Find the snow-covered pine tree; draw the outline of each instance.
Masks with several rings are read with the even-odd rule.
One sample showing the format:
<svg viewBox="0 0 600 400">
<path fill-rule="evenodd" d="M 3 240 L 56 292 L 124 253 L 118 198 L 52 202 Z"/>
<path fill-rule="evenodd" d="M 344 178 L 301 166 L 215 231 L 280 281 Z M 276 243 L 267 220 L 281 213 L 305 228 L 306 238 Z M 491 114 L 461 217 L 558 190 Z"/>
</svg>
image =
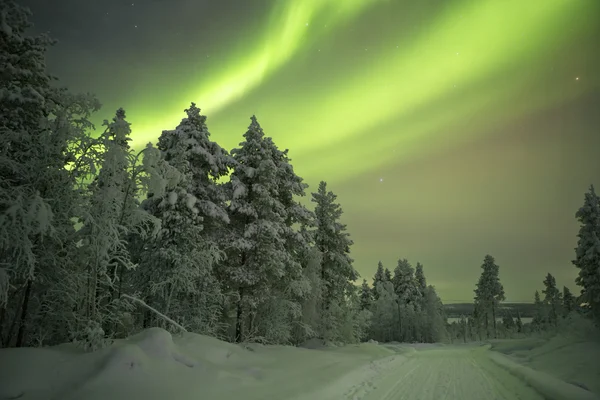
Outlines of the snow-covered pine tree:
<svg viewBox="0 0 600 400">
<path fill-rule="evenodd" d="M 140 259 L 139 286 L 146 302 L 194 332 L 216 335 L 219 324 L 223 299 L 213 268 L 221 259 L 217 234 L 223 232 L 223 225 L 230 221 L 224 208 L 226 199 L 223 188 L 215 181 L 226 174 L 233 162 L 230 156 L 217 144 L 211 141 L 205 122 L 207 117 L 200 115 L 200 109 L 193 102 L 186 111 L 187 115 L 175 129 L 163 131 L 157 145 L 165 162 L 177 171 L 168 181 L 163 196 L 150 192 L 142 207 L 161 221 L 162 227 L 158 236 L 144 246 Z M 144 326 L 150 326 L 153 315 L 146 312 Z"/>
<path fill-rule="evenodd" d="M 496 312 L 499 302 L 505 299 L 503 287 L 499 279 L 499 268 L 495 263 L 494 258 L 490 255 L 486 255 L 483 263 L 481 267 L 483 271 L 479 279 L 475 293 L 475 303 L 481 312 L 480 314 L 484 319 L 485 328 L 488 339 L 489 337 L 489 312 L 493 321 L 494 337 L 497 337 L 496 320 Z"/>
<path fill-rule="evenodd" d="M 363 279 L 363 281 L 360 290 L 360 305 L 361 309 L 370 309 L 371 306 L 373 302 L 373 293 L 372 288 L 370 288 L 368 284 L 366 279 Z"/>
<path fill-rule="evenodd" d="M 397 319 L 398 307 L 394 291 L 393 284 L 389 281 L 381 281 L 376 284 L 376 289 L 378 294 L 371 308 L 372 316 L 372 323 L 370 329 L 370 336 L 374 339 L 381 342 L 388 342 L 394 340 L 397 326 Z"/>
<path fill-rule="evenodd" d="M 345 298 L 353 288 L 353 283 L 359 276 L 358 272 L 354 269 L 350 255 L 350 247 L 353 243 L 346 231 L 346 226 L 339 221 L 343 212 L 341 206 L 336 202 L 337 196 L 332 192 L 327 190 L 327 182 L 321 181 L 316 193 L 312 193 L 312 202 L 316 203 L 315 210 L 316 219 L 315 242 L 316 246 L 323 255 L 321 266 L 321 277 L 324 287 L 322 308 L 324 325 L 322 335 L 331 335 L 327 331 L 335 331 L 335 327 L 338 322 L 328 311 L 333 307 L 339 307 L 345 302 Z"/>
<path fill-rule="evenodd" d="M 523 324 L 520 315 L 519 311 L 517 309 L 517 315 L 515 323 L 515 328 L 517 332 L 517 333 L 521 333 L 523 330 Z"/>
<path fill-rule="evenodd" d="M 568 287 L 564 286 L 563 288 L 563 292 L 562 301 L 563 299 L 562 308 L 563 310 L 565 315 L 567 315 L 576 309 L 575 303 L 575 299 L 572 293 Z"/>
<path fill-rule="evenodd" d="M 72 310 L 69 294 L 62 294 L 62 300 L 57 298 L 56 285 L 69 275 L 67 270 L 73 266 L 74 232 L 72 218 L 79 202 L 75 188 L 76 176 L 66 168 L 68 164 L 85 159 L 81 154 L 75 154 L 76 143 L 84 138 L 91 125 L 88 120 L 89 114 L 99 108 L 99 103 L 92 96 L 73 96 L 65 90 L 51 86 L 52 77 L 46 72 L 45 53 L 53 41 L 45 35 L 33 37 L 25 34 L 30 25 L 29 11 L 11 0 L 0 1 L 0 67 L 2 74 L 0 85 L 0 258 L 0 346 L 18 346 L 54 342 L 64 340 L 66 319 Z M 39 325 L 42 320 L 57 330 L 43 332 Z"/>
<path fill-rule="evenodd" d="M 600 324 L 600 200 L 592 184 L 586 194 L 583 206 L 576 213 L 576 217 L 581 224 L 578 236 L 578 244 L 576 249 L 576 258 L 572 262 L 580 270 L 575 282 L 582 288 L 581 293 L 580 302 L 585 303 L 596 323 Z"/>
<path fill-rule="evenodd" d="M 414 274 L 414 270 L 407 259 L 399 259 L 392 278 L 392 281 L 399 305 L 398 324 L 398 340 L 407 341 L 411 341 L 416 340 L 418 333 L 418 328 L 417 315 L 419 308 L 420 297 Z"/>
<path fill-rule="evenodd" d="M 543 330 L 546 320 L 543 303 L 541 299 L 540 294 L 538 290 L 536 290 L 534 296 L 534 314 L 531 323 L 535 330 Z"/>
<path fill-rule="evenodd" d="M 123 272 L 137 267 L 131 260 L 127 238 L 130 234 L 149 235 L 155 234 L 160 221 L 140 209 L 137 198 L 141 190 L 140 183 L 142 167 L 138 161 L 141 152 L 136 154 L 129 145 L 131 130 L 123 109 L 118 109 L 111 123 L 104 121 L 107 128 L 102 138 L 105 150 L 99 173 L 89 187 L 87 210 L 81 217 L 82 227 L 79 232 L 79 237 L 82 242 L 80 252 L 85 264 L 86 279 L 81 282 L 84 286 L 81 290 L 82 296 L 78 307 L 80 320 L 75 330 L 75 339 L 87 348 L 95 348 L 103 345 L 105 339 L 111 339 L 115 334 L 125 315 L 133 309 L 133 305 L 128 301 L 121 299 Z"/>
<path fill-rule="evenodd" d="M 435 289 L 432 285 L 429 285 L 426 290 L 425 295 L 424 309 L 423 310 L 426 316 L 426 327 L 424 331 L 426 331 L 425 342 L 433 343 L 442 341 L 446 335 L 446 317 L 443 309 L 443 305 Z"/>
<path fill-rule="evenodd" d="M 297 298 L 310 294 L 310 287 L 303 275 L 299 258 L 290 249 L 290 238 L 294 237 L 300 247 L 304 239 L 292 226 L 293 222 L 303 219 L 301 215 L 307 212 L 298 204 L 289 205 L 289 196 L 301 196 L 306 186 L 294 178 L 286 151 L 280 151 L 271 139 L 267 137 L 254 116 L 239 148 L 231 151 L 235 164 L 229 184 L 232 196 L 231 203 L 228 209 L 231 222 L 228 238 L 227 260 L 219 266 L 220 275 L 226 287 L 237 292 L 235 323 L 235 341 L 258 340 L 281 343 L 290 341 L 294 321 L 301 317 L 301 308 Z"/>
<path fill-rule="evenodd" d="M 541 292 L 545 295 L 543 302 L 547 308 L 548 322 L 556 327 L 558 323 L 558 317 L 560 313 L 561 299 L 560 292 L 556 286 L 556 281 L 554 277 L 549 272 L 543 282 L 545 287 L 545 289 Z"/>
<path fill-rule="evenodd" d="M 387 268 L 385 268 L 384 273 L 384 280 L 387 281 L 391 282 L 392 278 L 392 271 Z"/>
<path fill-rule="evenodd" d="M 378 283 L 382 282 L 386 279 L 385 276 L 383 264 L 379 260 L 376 272 L 373 278 L 372 290 L 374 299 L 377 299 L 378 294 L 377 287 Z"/>
<path fill-rule="evenodd" d="M 425 292 L 427 288 L 426 279 L 424 273 L 423 265 L 421 263 L 417 262 L 415 270 L 415 276 L 416 286 L 420 297 L 423 298 L 425 294 Z"/>
</svg>

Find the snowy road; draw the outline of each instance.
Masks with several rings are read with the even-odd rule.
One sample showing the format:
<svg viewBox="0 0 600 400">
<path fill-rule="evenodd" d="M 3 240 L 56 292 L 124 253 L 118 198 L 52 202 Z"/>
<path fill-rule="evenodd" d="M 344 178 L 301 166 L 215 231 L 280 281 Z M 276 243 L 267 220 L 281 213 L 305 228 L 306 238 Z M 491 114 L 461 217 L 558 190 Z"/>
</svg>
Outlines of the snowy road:
<svg viewBox="0 0 600 400">
<path fill-rule="evenodd" d="M 520 380 L 488 359 L 485 348 L 475 347 L 449 346 L 418 350 L 407 356 L 399 355 L 375 361 L 360 370 L 355 371 L 322 391 L 311 394 L 312 398 L 355 400 L 445 400 L 458 399 L 462 400 L 527 399 L 544 399 L 539 394 Z"/>
</svg>

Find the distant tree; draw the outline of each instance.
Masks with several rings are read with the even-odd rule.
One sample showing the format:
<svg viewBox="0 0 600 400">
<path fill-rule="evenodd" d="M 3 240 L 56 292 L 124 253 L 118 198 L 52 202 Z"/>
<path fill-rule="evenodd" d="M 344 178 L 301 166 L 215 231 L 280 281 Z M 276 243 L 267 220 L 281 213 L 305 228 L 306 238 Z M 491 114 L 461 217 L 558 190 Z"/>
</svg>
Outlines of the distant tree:
<svg viewBox="0 0 600 400">
<path fill-rule="evenodd" d="M 512 316 L 508 313 L 504 313 L 502 320 L 502 324 L 504 329 L 508 337 L 515 331 L 516 326 Z"/>
<path fill-rule="evenodd" d="M 523 324 L 521 319 L 520 314 L 517 309 L 517 316 L 515 324 L 516 331 L 519 333 L 521 333 L 523 330 Z"/>
<path fill-rule="evenodd" d="M 578 236 L 578 244 L 576 249 L 576 258 L 572 263 L 580 270 L 575 282 L 582 287 L 581 296 L 581 301 L 587 304 L 591 314 L 595 321 L 600 324 L 600 201 L 592 185 L 589 190 L 585 195 L 584 205 L 576 212 L 576 217 L 581 224 Z"/>
<path fill-rule="evenodd" d="M 496 320 L 496 310 L 500 301 L 505 300 L 504 290 L 499 278 L 499 268 L 495 263 L 494 257 L 486 254 L 482 267 L 483 271 L 477 284 L 477 288 L 475 291 L 475 306 L 480 311 L 480 315 L 484 318 L 486 333 L 489 338 L 489 314 L 491 311 L 494 331 L 494 337 L 497 337 Z"/>
<path fill-rule="evenodd" d="M 543 302 L 542 302 L 539 291 L 536 290 L 534 296 L 534 315 L 531 322 L 533 327 L 537 330 L 542 329 L 546 321 Z"/>
<path fill-rule="evenodd" d="M 463 337 L 463 342 L 466 343 L 467 343 L 468 324 L 467 323 L 466 317 L 463 315 L 461 315 L 459 324 L 462 337 Z"/>
<path fill-rule="evenodd" d="M 571 312 L 575 310 L 575 299 L 568 287 L 564 286 L 563 289 L 563 309 L 565 313 L 565 314 L 569 314 Z"/>
<path fill-rule="evenodd" d="M 556 286 L 556 281 L 554 277 L 549 272 L 543 282 L 545 287 L 545 288 L 542 292 L 545 296 L 543 302 L 547 308 L 548 322 L 553 325 L 556 326 L 558 322 L 558 318 L 560 306 L 561 302 L 560 293 Z"/>
</svg>

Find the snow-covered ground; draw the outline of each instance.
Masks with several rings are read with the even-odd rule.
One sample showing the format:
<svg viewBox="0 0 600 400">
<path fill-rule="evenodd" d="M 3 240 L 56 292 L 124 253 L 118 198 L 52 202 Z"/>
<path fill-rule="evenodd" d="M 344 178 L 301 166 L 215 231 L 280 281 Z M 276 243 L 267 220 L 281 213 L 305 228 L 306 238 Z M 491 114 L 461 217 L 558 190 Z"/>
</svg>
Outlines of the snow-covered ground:
<svg viewBox="0 0 600 400">
<path fill-rule="evenodd" d="M 523 380 L 490 358 L 489 346 L 473 345 L 411 345 L 367 343 L 336 348 L 309 349 L 280 346 L 251 345 L 247 348 L 191 333 L 174 339 L 164 330 L 154 328 L 98 352 L 82 353 L 71 345 L 41 349 L 0 349 L 0 399 L 47 400 L 89 400 L 104 399 L 121 400 L 144 399 L 198 400 L 245 399 L 301 400 L 448 399 L 539 399 L 544 398 Z M 585 390 L 570 385 L 575 396 Z"/>
</svg>

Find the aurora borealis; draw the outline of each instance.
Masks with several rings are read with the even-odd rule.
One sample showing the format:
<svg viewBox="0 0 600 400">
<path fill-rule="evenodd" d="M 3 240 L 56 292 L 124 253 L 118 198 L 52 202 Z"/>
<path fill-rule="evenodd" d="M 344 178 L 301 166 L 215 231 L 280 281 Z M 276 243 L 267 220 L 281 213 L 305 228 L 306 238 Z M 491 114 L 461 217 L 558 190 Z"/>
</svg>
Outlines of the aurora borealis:
<svg viewBox="0 0 600 400">
<path fill-rule="evenodd" d="M 345 210 L 344 220 L 355 242 L 352 253 L 357 270 L 370 281 L 379 259 L 392 270 L 399 257 L 424 264 L 428 278 L 445 302 L 469 301 L 486 252 L 497 258 L 508 301 L 530 301 L 548 271 L 556 276 L 559 285 L 574 287 L 575 268 L 571 264 L 578 230 L 574 215 L 589 184 L 600 184 L 600 3 L 596 0 L 483 0 L 479 1 L 333 0 L 138 0 L 124 1 L 28 0 L 37 30 L 48 31 L 61 42 L 49 54 L 49 68 L 70 89 L 96 93 L 104 106 L 98 120 L 109 119 L 117 107 L 126 108 L 136 146 L 156 141 L 162 129 L 174 129 L 191 100 L 201 106 L 214 140 L 229 150 L 239 143 L 253 113 L 280 148 L 289 148 L 294 168 L 315 191 L 319 180 L 326 180 Z"/>
</svg>

